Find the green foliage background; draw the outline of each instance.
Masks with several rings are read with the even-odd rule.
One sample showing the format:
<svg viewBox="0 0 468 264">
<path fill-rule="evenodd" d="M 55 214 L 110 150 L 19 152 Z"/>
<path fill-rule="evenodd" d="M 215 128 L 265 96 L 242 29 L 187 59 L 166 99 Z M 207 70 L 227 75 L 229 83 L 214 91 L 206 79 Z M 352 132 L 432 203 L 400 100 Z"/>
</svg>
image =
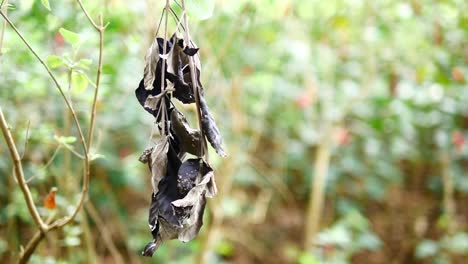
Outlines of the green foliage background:
<svg viewBox="0 0 468 264">
<path fill-rule="evenodd" d="M 163 245 L 152 259 L 144 259 L 138 254 L 151 237 L 146 222 L 151 189 L 147 167 L 137 161 L 142 150 L 149 144 L 153 120 L 138 104 L 133 92 L 142 76 L 145 52 L 151 43 L 161 14 L 162 1 L 98 0 L 84 3 L 94 19 L 100 11 L 110 24 L 105 33 L 104 64 L 93 153 L 100 154 L 92 165 L 89 201 L 96 207 L 121 255 L 130 263 L 188 263 L 204 250 L 208 230 L 215 231 L 210 263 L 466 263 L 468 256 L 468 175 L 468 147 L 465 139 L 468 133 L 468 3 L 463 0 L 425 1 L 363 1 L 270 0 L 248 1 L 202 0 L 188 1 L 191 33 L 200 48 L 203 66 L 202 77 L 207 99 L 226 143 L 229 158 L 219 160 L 213 151 L 210 156 L 217 175 L 219 195 L 209 203 L 200 238 L 187 244 L 175 241 Z M 57 213 L 65 213 L 77 198 L 81 176 L 80 161 L 66 150 L 79 147 L 72 137 L 76 136 L 61 98 L 43 69 L 8 26 L 5 32 L 1 61 L 0 102 L 21 152 L 29 129 L 28 142 L 24 157 L 25 172 L 39 207 L 52 186 L 57 186 Z M 43 1 L 19 0 L 10 2 L 8 15 L 32 45 L 53 69 L 69 92 L 81 121 L 86 124 L 92 99 L 98 50 L 98 37 L 74 0 L 50 0 L 50 12 Z M 83 212 L 76 223 L 50 235 L 41 245 L 31 263 L 115 263 L 104 245 L 97 223 Z M 33 233 L 34 227 L 12 173 L 12 165 L 3 140 L 0 147 L 0 262 L 9 263 Z M 315 249 L 304 252 L 306 215 L 317 147 L 322 142 L 330 142 L 331 158 L 327 177 L 325 207 Z M 448 197 L 444 177 L 453 180 L 453 195 Z M 451 201 L 456 205 L 453 213 L 447 212 L 446 204 Z M 48 167 L 44 166 L 56 150 L 58 154 Z M 50 211 L 40 207 L 43 216 L 51 215 Z M 214 226 L 213 217 L 220 219 Z"/>
</svg>

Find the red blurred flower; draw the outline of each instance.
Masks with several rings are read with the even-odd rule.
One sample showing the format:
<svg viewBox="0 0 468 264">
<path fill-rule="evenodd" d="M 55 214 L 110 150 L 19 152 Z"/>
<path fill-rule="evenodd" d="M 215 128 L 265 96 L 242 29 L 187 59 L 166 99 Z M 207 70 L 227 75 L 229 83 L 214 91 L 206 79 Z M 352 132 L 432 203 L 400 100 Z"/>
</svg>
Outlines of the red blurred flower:
<svg viewBox="0 0 468 264">
<path fill-rule="evenodd" d="M 458 152 L 462 152 L 464 148 L 465 141 L 464 136 L 462 132 L 458 130 L 457 130 L 452 133 L 452 144 L 454 145 Z"/>
<path fill-rule="evenodd" d="M 63 47 L 64 43 L 64 39 L 62 35 L 58 32 L 57 32 L 54 37 L 54 42 L 55 46 L 61 48 L 59 47 Z"/>
<path fill-rule="evenodd" d="M 460 83 L 464 82 L 464 74 L 461 68 L 459 67 L 455 67 L 452 69 L 451 76 L 452 74 L 452 79 Z"/>
<path fill-rule="evenodd" d="M 311 106 L 312 100 L 312 96 L 307 92 L 305 92 L 296 97 L 295 102 L 298 107 L 302 110 L 306 109 L 310 104 Z"/>
<path fill-rule="evenodd" d="M 340 146 L 343 146 L 348 144 L 351 140 L 351 134 L 349 130 L 343 127 L 339 127 L 334 131 L 333 136 L 333 138 L 334 142 Z"/>
</svg>

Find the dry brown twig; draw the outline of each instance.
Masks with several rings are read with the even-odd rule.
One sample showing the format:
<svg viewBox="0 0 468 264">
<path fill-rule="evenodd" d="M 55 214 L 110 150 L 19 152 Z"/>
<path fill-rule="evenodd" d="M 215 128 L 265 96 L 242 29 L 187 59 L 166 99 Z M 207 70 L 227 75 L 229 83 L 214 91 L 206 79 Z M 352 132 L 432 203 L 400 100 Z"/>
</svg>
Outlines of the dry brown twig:
<svg viewBox="0 0 468 264">
<path fill-rule="evenodd" d="M 82 129 L 70 100 L 66 95 L 62 87 L 53 73 L 12 22 L 8 18 L 5 12 L 0 9 L 0 14 L 27 47 L 34 56 L 43 66 L 54 83 L 72 116 L 73 121 L 77 129 L 83 150 L 83 167 L 84 167 L 82 188 L 79 201 L 72 213 L 68 216 L 60 218 L 50 223 L 45 223 L 39 214 L 24 176 L 23 168 L 18 151 L 9 127 L 8 126 L 1 107 L 0 108 L 0 126 L 12 159 L 15 173 L 15 177 L 21 189 L 30 214 L 39 230 L 35 234 L 29 241 L 24 250 L 19 255 L 18 263 L 26 263 L 48 231 L 63 227 L 73 221 L 82 208 L 87 196 L 89 185 L 89 150 L 92 145 L 92 137 L 94 129 L 97 102 L 99 90 L 99 86 L 102 69 L 103 59 L 103 40 L 104 32 L 108 24 L 103 25 L 103 20 L 101 14 L 99 17 L 99 25 L 91 18 L 80 0 L 76 0 L 91 24 L 99 32 L 99 59 L 96 80 L 96 86 L 91 110 L 90 127 L 88 134 L 88 139 L 86 142 Z"/>
</svg>

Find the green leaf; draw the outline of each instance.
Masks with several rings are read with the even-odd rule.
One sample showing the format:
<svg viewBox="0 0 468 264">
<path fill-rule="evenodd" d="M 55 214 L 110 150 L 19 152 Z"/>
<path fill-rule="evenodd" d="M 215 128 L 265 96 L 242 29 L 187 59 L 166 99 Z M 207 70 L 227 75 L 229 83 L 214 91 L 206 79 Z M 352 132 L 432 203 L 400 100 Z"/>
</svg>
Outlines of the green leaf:
<svg viewBox="0 0 468 264">
<path fill-rule="evenodd" d="M 83 69 L 88 70 L 90 65 L 92 64 L 92 60 L 88 59 L 82 59 L 78 62 L 78 66 Z"/>
<path fill-rule="evenodd" d="M 74 45 L 78 43 L 79 41 L 79 36 L 78 34 L 63 28 L 61 28 L 60 27 L 59 32 L 64 38 L 67 41 L 71 44 Z"/>
<path fill-rule="evenodd" d="M 14 4 L 9 3 L 7 6 L 7 9 L 10 10 L 16 10 L 16 5 Z"/>
<path fill-rule="evenodd" d="M 85 74 L 77 72 L 73 72 L 71 78 L 72 87 L 77 94 L 84 92 L 88 85 L 88 80 Z"/>
<path fill-rule="evenodd" d="M 189 14 L 189 16 L 195 19 L 201 20 L 205 20 L 211 17 L 212 17 L 215 4 L 215 0 L 188 0 L 186 3 L 186 9 Z"/>
<path fill-rule="evenodd" d="M 217 253 L 223 256 L 229 256 L 233 255 L 234 251 L 234 247 L 233 246 L 230 242 L 226 241 L 221 241 L 216 247 L 216 249 L 215 249 Z"/>
<path fill-rule="evenodd" d="M 64 63 L 63 59 L 55 55 L 49 55 L 47 58 L 47 65 L 51 68 L 57 68 L 64 64 Z"/>
<path fill-rule="evenodd" d="M 56 141 L 57 140 L 60 143 L 66 145 L 66 144 L 70 144 L 76 142 L 76 137 L 70 136 L 59 136 L 55 135 L 54 137 Z"/>
<path fill-rule="evenodd" d="M 303 264 L 319 264 L 320 262 L 320 260 L 315 256 L 311 254 L 304 252 L 304 253 L 300 255 L 298 259 L 298 263 Z"/>
<path fill-rule="evenodd" d="M 105 158 L 105 156 L 101 154 L 95 153 L 91 153 L 90 156 L 89 160 L 91 161 L 101 158 Z"/>
<path fill-rule="evenodd" d="M 49 0 L 41 0 L 42 5 L 47 9 L 50 11 L 51 11 L 50 4 L 49 5 Z"/>
</svg>

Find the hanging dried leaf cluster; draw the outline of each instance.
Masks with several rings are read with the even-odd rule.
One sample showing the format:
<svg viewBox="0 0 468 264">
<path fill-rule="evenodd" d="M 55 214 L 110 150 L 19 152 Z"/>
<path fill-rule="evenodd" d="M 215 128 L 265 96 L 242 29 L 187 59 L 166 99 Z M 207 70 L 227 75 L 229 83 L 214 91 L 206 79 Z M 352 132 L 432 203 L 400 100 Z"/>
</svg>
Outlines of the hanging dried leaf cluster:
<svg viewBox="0 0 468 264">
<path fill-rule="evenodd" d="M 206 159 L 206 138 L 219 155 L 226 156 L 220 133 L 206 103 L 202 86 L 200 81 L 201 65 L 197 46 L 191 41 L 186 41 L 175 34 L 170 39 L 156 38 L 147 52 L 144 76 L 135 92 L 137 99 L 146 111 L 155 117 L 161 136 L 153 146 L 145 150 L 139 160 L 148 165 L 151 175 L 152 195 L 148 221 L 153 240 L 147 244 L 142 253 L 145 256 L 152 256 L 161 243 L 174 238 L 186 243 L 196 237 L 203 223 L 203 215 L 207 198 L 213 197 L 217 191 L 213 171 Z M 172 101 L 174 98 L 185 104 L 195 104 L 199 112 L 201 130 L 192 128 L 183 114 Z M 190 69 L 192 64 L 195 69 Z M 196 74 L 193 76 L 191 70 Z"/>
</svg>

